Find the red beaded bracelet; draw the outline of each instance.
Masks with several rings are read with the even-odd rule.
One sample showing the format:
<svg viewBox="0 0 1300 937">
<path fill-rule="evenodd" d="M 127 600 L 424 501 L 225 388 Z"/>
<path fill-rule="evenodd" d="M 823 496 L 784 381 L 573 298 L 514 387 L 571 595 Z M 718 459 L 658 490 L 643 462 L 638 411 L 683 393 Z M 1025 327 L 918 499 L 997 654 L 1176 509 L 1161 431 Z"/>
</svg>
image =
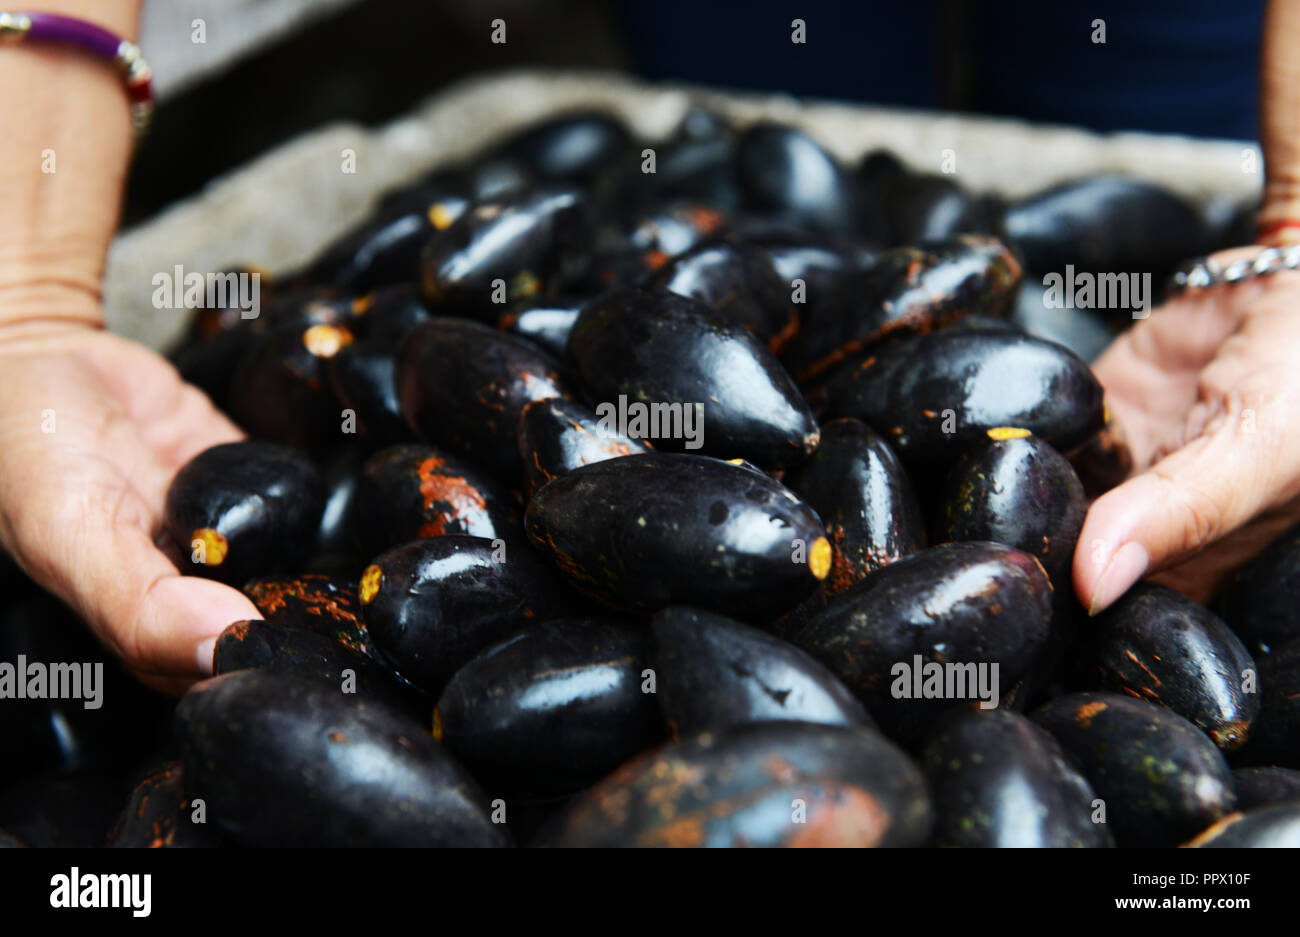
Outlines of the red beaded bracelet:
<svg viewBox="0 0 1300 937">
<path fill-rule="evenodd" d="M 20 42 L 27 41 L 60 43 L 74 46 L 116 66 L 123 75 L 130 104 L 131 117 L 137 136 L 143 135 L 151 120 L 154 108 L 150 68 L 143 58 L 139 46 L 95 24 L 75 18 L 47 12 L 0 12 L 0 41 Z"/>
</svg>

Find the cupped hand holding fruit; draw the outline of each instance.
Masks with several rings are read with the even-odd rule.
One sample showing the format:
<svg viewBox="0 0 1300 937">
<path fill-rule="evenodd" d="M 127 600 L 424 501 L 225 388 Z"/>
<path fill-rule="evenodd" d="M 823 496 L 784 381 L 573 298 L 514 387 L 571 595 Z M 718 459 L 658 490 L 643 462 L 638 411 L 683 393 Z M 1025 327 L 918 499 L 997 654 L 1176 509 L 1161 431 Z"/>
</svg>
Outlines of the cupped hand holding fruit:
<svg viewBox="0 0 1300 937">
<path fill-rule="evenodd" d="M 49 315 L 0 325 L 0 543 L 33 579 L 67 602 L 141 678 L 159 689 L 176 691 L 211 667 L 211 640 L 232 621 L 261 617 L 247 598 L 230 587 L 200 577 L 184 577 L 155 543 L 167 487 L 178 468 L 204 448 L 242 436 L 198 390 L 184 383 L 170 364 L 144 346 L 77 322 L 99 318 L 92 296 L 71 290 L 58 301 L 68 306 Z"/>
<path fill-rule="evenodd" d="M 1285 271 L 1272 276 L 1180 295 L 1123 334 L 1094 365 L 1111 409 L 1132 450 L 1136 472 L 1129 480 L 1099 498 L 1089 510 L 1074 559 L 1074 583 L 1081 602 L 1095 612 L 1109 605 L 1135 581 L 1155 571 L 1155 579 L 1204 602 L 1226 574 L 1259 551 L 1300 518 L 1300 369 L 1295 358 L 1300 344 L 1300 273 Z M 1259 248 L 1243 248 L 1214 255 L 1221 265 L 1258 254 Z"/>
</svg>

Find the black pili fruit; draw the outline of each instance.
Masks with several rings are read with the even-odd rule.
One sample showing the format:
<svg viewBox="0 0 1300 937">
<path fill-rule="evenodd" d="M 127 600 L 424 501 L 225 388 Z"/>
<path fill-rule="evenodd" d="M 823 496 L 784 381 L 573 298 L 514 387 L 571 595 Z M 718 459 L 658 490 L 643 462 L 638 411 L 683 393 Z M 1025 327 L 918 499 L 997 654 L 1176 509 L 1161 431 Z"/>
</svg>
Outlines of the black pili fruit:
<svg viewBox="0 0 1300 937">
<path fill-rule="evenodd" d="M 691 736 L 706 730 L 718 731 L 751 722 L 790 721 L 875 727 L 864 708 L 830 671 L 801 650 L 765 632 L 715 614 L 681 605 L 662 609 L 650 622 L 655 643 L 649 659 L 656 678 L 655 698 L 674 735 Z"/>
<path fill-rule="evenodd" d="M 736 147 L 735 161 L 737 174 L 748 208 L 778 215 L 811 230 L 832 233 L 851 233 L 857 226 L 857 190 L 852 177 L 835 158 L 804 132 L 792 127 L 771 123 L 757 123 L 742 133 Z"/>
<path fill-rule="evenodd" d="M 514 498 L 483 471 L 434 447 L 415 444 L 392 447 L 374 454 L 364 464 L 358 487 L 357 506 L 362 545 L 368 557 L 392 547 L 415 539 L 457 534 L 522 543 L 522 519 Z"/>
<path fill-rule="evenodd" d="M 167 762 L 141 780 L 133 790 L 120 818 L 109 836 L 108 846 L 118 848 L 214 848 L 223 845 L 221 837 L 204 822 L 195 822 L 190 800 L 183 791 L 180 762 Z"/>
<path fill-rule="evenodd" d="M 593 293 L 615 288 L 638 286 L 669 263 L 670 259 L 689 251 L 704 239 L 718 234 L 723 228 L 723 215 L 710 207 L 691 203 L 681 203 L 654 208 L 626 225 L 613 226 L 603 233 L 590 266 L 581 282 L 588 291 Z"/>
<path fill-rule="evenodd" d="M 263 669 L 281 673 L 290 673 L 319 681 L 338 692 L 390 705 L 408 712 L 418 718 L 426 718 L 433 701 L 415 691 L 386 667 L 324 635 L 261 620 L 234 622 L 217 637 L 211 670 L 215 676 L 250 669 Z"/>
<path fill-rule="evenodd" d="M 856 417 L 886 436 L 905 464 L 933 467 L 949 464 L 966 448 L 984 437 L 989 429 L 1008 426 L 1026 429 L 1060 451 L 1067 451 L 1093 434 L 1103 426 L 1102 387 L 1085 363 L 1063 347 L 1008 331 L 992 329 L 958 329 L 905 338 L 842 372 L 828 390 L 828 415 Z"/>
<path fill-rule="evenodd" d="M 181 748 L 185 794 L 205 800 L 208 822 L 244 845 L 256 846 L 506 846 L 505 828 L 488 820 L 486 798 L 465 770 L 416 722 L 381 704 L 352 698 L 325 684 L 290 674 L 251 670 L 212 678 L 193 687 L 177 706 L 175 730 Z"/>
<path fill-rule="evenodd" d="M 951 324 L 968 315 L 1003 317 L 1008 314 L 1019 287 L 1021 273 L 1019 264 L 1003 243 L 988 236 L 966 235 L 918 247 L 900 247 L 880 254 L 864 271 L 848 279 L 834 298 L 816 308 L 790 346 L 783 360 L 801 382 L 823 375 L 893 333 L 926 332 Z"/>
<path fill-rule="evenodd" d="M 1188 257 L 1200 254 L 1208 247 L 1204 222 L 1192 205 L 1165 189 L 1140 180 L 1116 175 L 1098 175 L 1058 185 L 1009 206 L 1001 220 L 1000 231 L 1021 253 L 1028 267 L 1038 271 L 1063 271 L 1067 263 L 1088 271 L 1148 271 L 1161 275 Z"/>
<path fill-rule="evenodd" d="M 540 296 L 555 295 L 576 275 L 583 262 L 589 239 L 586 197 L 577 189 L 543 189 L 472 207 L 424 247 L 420 263 L 422 297 L 441 315 L 461 316 L 495 324 L 503 308 L 502 303 L 523 303 Z"/>
<path fill-rule="evenodd" d="M 1253 659 L 1238 638 L 1206 607 L 1171 589 L 1151 583 L 1141 583 L 1132 588 L 1101 616 L 1093 637 L 1095 658 L 1103 688 L 1120 691 L 1170 708 L 1206 732 L 1225 752 L 1246 743 L 1252 723 L 1260 711 L 1260 678 Z"/>
<path fill-rule="evenodd" d="M 657 448 L 700 447 L 702 452 L 725 458 L 742 457 L 767 468 L 793 464 L 817 447 L 818 429 L 806 402 L 779 363 L 752 333 L 741 327 L 719 322 L 700 302 L 673 294 L 625 290 L 611 291 L 585 306 L 569 337 L 568 354 L 592 403 L 620 403 L 623 397 L 657 416 L 667 407 L 692 408 L 698 422 L 702 413 L 702 435 L 685 433 L 685 415 L 680 433 L 675 425 L 652 438 Z"/>
<path fill-rule="evenodd" d="M 698 736 L 658 748 L 623 766 L 583 795 L 560 821 L 552 843 L 562 847 L 848 847 L 918 846 L 925 842 L 933 820 L 922 773 L 888 740 L 867 728 L 788 722 L 765 722 Z"/>
<path fill-rule="evenodd" d="M 480 653 L 458 670 L 444 690 L 435 709 L 435 735 L 455 754 L 492 796 L 537 798 L 572 794 L 592 784 L 626 760 L 661 740 L 665 734 L 653 695 L 643 691 L 649 637 L 643 629 L 618 621 L 576 618 L 533 625 Z"/>
<path fill-rule="evenodd" d="M 1053 737 L 1019 713 L 1003 710 L 957 712 L 939 722 L 926 742 L 921 762 L 931 788 L 936 815 L 936 846 L 1018 848 L 1105 847 L 1114 845 L 1106 824 L 1093 821 L 1095 792 L 1069 761 Z"/>
<path fill-rule="evenodd" d="M 825 610 L 810 617 L 791 640 L 830 668 L 861 700 L 886 733 L 905 744 L 917 743 L 942 712 L 957 706 L 996 707 L 1000 696 L 1027 674 L 1047 642 L 1052 611 L 1051 586 L 1041 566 L 1032 556 L 1002 545 L 990 543 L 956 543 L 929 548 L 874 571 L 855 586 L 831 599 Z"/>
<path fill-rule="evenodd" d="M 670 260 L 644 282 L 648 290 L 662 290 L 696 299 L 708 307 L 719 320 L 744 327 L 754 334 L 772 351 L 779 354 L 797 331 L 799 320 L 790 285 L 777 274 L 770 257 L 763 249 L 734 238 L 709 239 Z"/>
<path fill-rule="evenodd" d="M 599 462 L 558 476 L 534 494 L 524 517 L 530 539 L 579 590 L 617 608 L 649 612 L 670 604 L 690 604 L 732 615 L 775 617 L 807 595 L 830 568 L 830 547 L 817 514 L 781 484 L 758 472 L 706 457 L 666 453 L 648 453 Z"/>
<path fill-rule="evenodd" d="M 1030 717 L 1055 737 L 1105 804 L 1107 822 L 1119 846 L 1171 846 L 1182 842 L 1233 810 L 1236 800 L 1230 767 L 1210 739 L 1193 725 L 1165 707 L 1113 693 L 1075 693 L 1053 699 L 1034 711 Z"/>
<path fill-rule="evenodd" d="M 842 592 L 875 570 L 925 547 L 926 541 L 925 525 L 912 485 L 892 449 L 879 435 L 858 420 L 842 419 L 825 423 L 818 448 L 808 460 L 786 473 L 782 481 L 806 500 L 824 520 L 833 551 L 831 571 L 823 586 L 831 594 Z"/>
<path fill-rule="evenodd" d="M 1044 287 L 1041 276 L 1027 274 L 1020 285 L 1010 318 L 1029 334 L 1067 347 L 1084 361 L 1093 362 L 1115 339 L 1115 333 L 1104 317 L 1092 309 L 1049 303 L 1049 290 Z"/>
<path fill-rule="evenodd" d="M 943 491 L 936 539 L 942 541 L 992 541 L 1012 546 L 1037 557 L 1050 577 L 1056 590 L 1068 592 L 1074 551 L 1087 508 L 1084 489 L 1068 460 L 1052 447 L 1021 428 L 1001 427 L 986 431 L 987 438 L 968 449 L 951 468 Z"/>
<path fill-rule="evenodd" d="M 394 378 L 396 367 L 395 350 L 374 342 L 365 341 L 346 344 L 329 358 L 326 370 L 330 384 L 340 408 L 340 419 L 345 431 L 352 430 L 367 444 L 376 447 L 396 444 L 411 440 L 414 434 L 402 415 Z M 347 424 L 350 416 L 353 424 Z"/>
<path fill-rule="evenodd" d="M 1300 803 L 1286 803 L 1256 808 L 1224 817 L 1184 845 L 1191 848 L 1300 848 Z"/>
<path fill-rule="evenodd" d="M 470 536 L 450 535 L 414 541 L 380 554 L 362 575 L 360 590 L 366 624 L 379 656 L 417 687 L 434 695 L 440 692 L 448 679 L 474 655 L 529 623 L 537 623 L 573 613 L 581 604 L 529 548 Z"/>
<path fill-rule="evenodd" d="M 735 164 L 736 137 L 729 127 L 714 127 L 695 135 L 681 131 L 669 142 L 656 148 L 656 172 L 641 174 L 646 197 L 650 202 L 687 201 L 701 203 L 728 214 L 741 209 L 744 199 Z"/>
<path fill-rule="evenodd" d="M 587 299 L 586 297 L 560 297 L 553 300 L 543 300 L 519 311 L 504 314 L 499 323 L 501 328 L 512 334 L 532 341 L 558 359 L 564 358 L 569 333 Z"/>
<path fill-rule="evenodd" d="M 407 192 L 391 200 L 378 211 L 341 235 L 322 251 L 302 275 L 304 282 L 334 285 L 350 293 L 362 293 L 383 285 L 414 282 L 419 275 L 420 258 L 425 246 L 469 209 L 470 203 L 463 193 L 425 187 L 420 190 Z"/>
<path fill-rule="evenodd" d="M 519 425 L 519 451 L 530 486 L 537 487 L 564 473 L 588 464 L 652 450 L 648 444 L 619 432 L 611 420 L 602 418 L 581 404 L 558 398 L 532 402 L 524 408 Z"/>
<path fill-rule="evenodd" d="M 521 162 L 536 179 L 553 182 L 587 182 L 630 153 L 632 139 L 626 126 L 615 116 L 595 111 L 578 111 L 551 117 L 515 132 L 510 137 L 491 149 L 489 156 L 505 157 Z"/>
<path fill-rule="evenodd" d="M 329 638 L 351 651 L 368 656 L 372 654 L 369 637 L 362 616 L 362 606 L 355 586 L 328 575 L 308 574 L 287 578 L 262 578 L 246 583 L 243 590 L 267 622 L 289 628 L 309 632 Z"/>
<path fill-rule="evenodd" d="M 904 245 L 942 239 L 961 234 L 987 230 L 988 221 L 983 212 L 981 202 L 971 192 L 950 176 L 934 174 L 906 174 L 889 188 L 886 199 L 890 227 L 896 241 Z"/>
<path fill-rule="evenodd" d="M 1300 639 L 1300 605 L 1295 598 L 1300 592 L 1300 524 L 1289 530 L 1234 574 L 1215 603 L 1216 610 L 1233 630 L 1254 653 L 1264 655 L 1292 640 Z"/>
<path fill-rule="evenodd" d="M 1251 729 L 1251 737 L 1242 755 L 1246 764 L 1273 765 L 1300 768 L 1300 639 L 1292 641 L 1257 659 L 1259 679 L 1260 711 Z"/>
<path fill-rule="evenodd" d="M 356 494 L 364 453 L 358 447 L 345 447 L 320 467 L 325 497 L 312 552 L 314 562 L 354 564 L 360 545 L 356 507 Z"/>
<path fill-rule="evenodd" d="M 403 414 L 424 440 L 463 455 L 506 480 L 516 480 L 523 472 L 516 441 L 519 414 L 530 401 L 570 396 L 558 372 L 558 363 L 535 344 L 476 323 L 458 319 L 436 318 L 420 325 L 408 336 L 399 353 L 396 381 Z"/>
<path fill-rule="evenodd" d="M 1128 478 L 1133 469 L 1133 457 L 1125 436 L 1118 424 L 1109 419 L 1109 414 L 1104 406 L 1105 424 L 1101 429 L 1066 454 L 1082 483 L 1089 499 L 1096 498 L 1118 485 Z"/>
<path fill-rule="evenodd" d="M 1300 802 L 1300 770 L 1288 768 L 1270 767 L 1235 768 L 1233 775 L 1237 796 L 1237 808 L 1243 812 L 1257 807 L 1289 802 Z"/>
<path fill-rule="evenodd" d="M 166 529 L 184 555 L 182 571 L 239 586 L 252 577 L 293 569 L 311 551 L 324 500 L 323 485 L 313 464 L 293 449 L 269 442 L 238 442 L 213 446 L 196 456 L 180 469 L 168 490 L 165 507 Z"/>
</svg>

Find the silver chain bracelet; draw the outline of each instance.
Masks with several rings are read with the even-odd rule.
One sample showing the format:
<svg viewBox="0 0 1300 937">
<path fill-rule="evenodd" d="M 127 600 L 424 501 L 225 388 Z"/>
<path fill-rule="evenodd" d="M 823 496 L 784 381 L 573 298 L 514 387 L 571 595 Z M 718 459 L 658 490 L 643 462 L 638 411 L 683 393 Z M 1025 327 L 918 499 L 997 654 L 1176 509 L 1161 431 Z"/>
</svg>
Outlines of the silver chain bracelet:
<svg viewBox="0 0 1300 937">
<path fill-rule="evenodd" d="M 1236 284 L 1252 278 L 1271 275 L 1282 270 L 1300 270 L 1300 243 L 1283 248 L 1267 248 L 1252 259 L 1248 258 L 1231 263 L 1225 267 L 1210 258 L 1198 258 L 1185 264 L 1172 276 L 1166 289 L 1166 296 L 1188 290 L 1208 288 L 1222 284 Z"/>
</svg>

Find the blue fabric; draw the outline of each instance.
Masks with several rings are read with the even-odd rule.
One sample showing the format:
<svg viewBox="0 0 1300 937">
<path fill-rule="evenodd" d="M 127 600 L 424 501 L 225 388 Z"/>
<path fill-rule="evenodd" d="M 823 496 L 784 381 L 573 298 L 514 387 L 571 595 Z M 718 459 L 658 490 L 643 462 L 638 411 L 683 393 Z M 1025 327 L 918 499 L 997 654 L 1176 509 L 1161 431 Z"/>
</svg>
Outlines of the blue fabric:
<svg viewBox="0 0 1300 937">
<path fill-rule="evenodd" d="M 974 83 L 963 92 L 970 110 L 1108 130 L 1141 130 L 1251 140 L 1258 136 L 1257 80 L 1262 0 L 970 0 L 960 40 L 972 64 Z M 915 108 L 942 108 L 941 5 L 937 0 L 861 0 L 837 3 L 761 0 L 732 4 L 715 0 L 618 0 L 635 64 L 647 77 Z M 807 44 L 791 44 L 791 21 L 797 17 L 807 22 Z M 1106 21 L 1106 43 L 1092 43 L 1095 19 Z"/>
</svg>

